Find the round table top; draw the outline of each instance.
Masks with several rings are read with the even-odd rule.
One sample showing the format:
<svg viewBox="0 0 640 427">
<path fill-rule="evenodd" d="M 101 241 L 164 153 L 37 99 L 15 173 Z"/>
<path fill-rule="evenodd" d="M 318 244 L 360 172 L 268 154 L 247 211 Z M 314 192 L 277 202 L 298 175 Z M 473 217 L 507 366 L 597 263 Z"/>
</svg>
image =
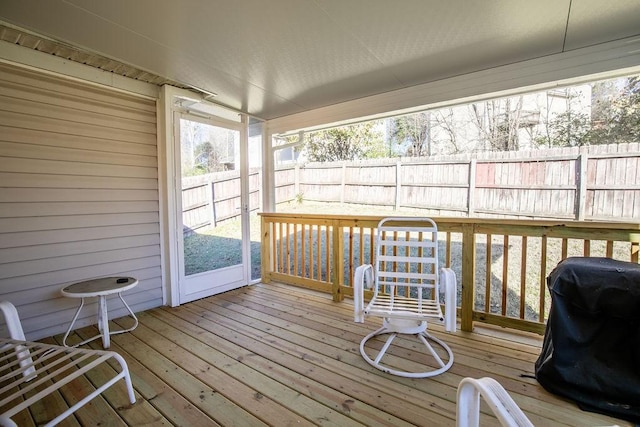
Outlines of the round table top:
<svg viewBox="0 0 640 427">
<path fill-rule="evenodd" d="M 138 284 L 138 280 L 132 277 L 105 277 L 78 282 L 64 287 L 61 291 L 62 296 L 79 298 L 101 296 L 122 292 L 132 288 Z"/>
</svg>

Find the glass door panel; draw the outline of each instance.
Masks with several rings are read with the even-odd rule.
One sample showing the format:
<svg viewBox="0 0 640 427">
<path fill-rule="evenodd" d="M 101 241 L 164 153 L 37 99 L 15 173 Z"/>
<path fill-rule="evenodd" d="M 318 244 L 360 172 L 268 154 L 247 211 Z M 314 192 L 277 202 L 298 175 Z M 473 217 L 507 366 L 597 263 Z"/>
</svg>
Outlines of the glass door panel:
<svg viewBox="0 0 640 427">
<path fill-rule="evenodd" d="M 240 156 L 241 144 L 240 125 L 226 124 L 222 125 L 210 120 L 201 120 L 181 115 L 179 122 L 180 181 L 179 188 L 181 196 L 179 201 L 182 232 L 178 239 L 180 243 L 181 291 L 181 303 L 208 296 L 247 284 L 246 257 L 243 242 L 243 215 L 247 215 L 243 207 L 243 180 Z"/>
</svg>

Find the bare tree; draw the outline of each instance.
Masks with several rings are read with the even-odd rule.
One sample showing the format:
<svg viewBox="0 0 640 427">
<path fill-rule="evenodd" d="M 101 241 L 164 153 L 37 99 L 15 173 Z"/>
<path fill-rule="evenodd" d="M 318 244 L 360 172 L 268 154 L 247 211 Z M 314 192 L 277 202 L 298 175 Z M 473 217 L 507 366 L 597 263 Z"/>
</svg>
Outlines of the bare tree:
<svg viewBox="0 0 640 427">
<path fill-rule="evenodd" d="M 506 98 L 486 101 L 481 103 L 475 103 L 470 105 L 473 121 L 477 127 L 481 140 L 484 141 L 488 148 L 492 150 L 505 151 L 519 150 L 518 132 L 522 110 L 523 96 L 515 98 Z"/>
<path fill-rule="evenodd" d="M 407 145 L 406 151 L 405 155 L 412 157 L 428 156 L 432 155 L 431 127 L 431 111 L 425 111 L 394 118 L 392 136 L 396 143 L 402 146 Z"/>
</svg>

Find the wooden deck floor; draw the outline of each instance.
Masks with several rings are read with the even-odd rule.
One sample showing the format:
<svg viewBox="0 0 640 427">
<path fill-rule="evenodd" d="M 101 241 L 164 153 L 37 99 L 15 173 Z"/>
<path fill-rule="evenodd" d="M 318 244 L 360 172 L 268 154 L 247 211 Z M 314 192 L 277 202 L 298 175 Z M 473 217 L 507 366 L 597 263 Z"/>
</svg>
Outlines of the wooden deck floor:
<svg viewBox="0 0 640 427">
<path fill-rule="evenodd" d="M 261 425 L 290 426 L 319 425 L 450 426 L 455 424 L 456 388 L 462 377 L 495 377 L 510 393 L 536 426 L 553 425 L 590 426 L 629 425 L 622 421 L 579 410 L 576 405 L 546 392 L 531 376 L 542 338 L 533 335 L 513 334 L 497 329 L 479 328 L 478 332 L 447 334 L 437 325 L 431 331 L 451 344 L 456 361 L 450 371 L 431 379 L 408 379 L 388 375 L 367 365 L 359 354 L 358 343 L 365 334 L 380 326 L 374 319 L 360 325 L 352 322 L 352 302 L 334 303 L 330 297 L 278 284 L 247 287 L 175 308 L 160 308 L 139 314 L 140 325 L 135 331 L 112 337 L 112 349 L 122 354 L 129 364 L 138 401 L 134 406 L 128 404 L 123 383 L 113 387 L 65 421 L 62 425 L 109 425 L 256 426 Z M 35 406 L 19 421 L 20 425 L 44 422 L 55 414 L 82 389 L 102 380 L 99 372 L 66 388 L 61 395 Z M 411 359 L 415 357 L 409 342 L 395 354 Z M 497 425 L 497 419 L 485 414 L 481 425 Z M 95 334 L 95 329 L 85 328 L 77 332 L 82 337 Z"/>
</svg>

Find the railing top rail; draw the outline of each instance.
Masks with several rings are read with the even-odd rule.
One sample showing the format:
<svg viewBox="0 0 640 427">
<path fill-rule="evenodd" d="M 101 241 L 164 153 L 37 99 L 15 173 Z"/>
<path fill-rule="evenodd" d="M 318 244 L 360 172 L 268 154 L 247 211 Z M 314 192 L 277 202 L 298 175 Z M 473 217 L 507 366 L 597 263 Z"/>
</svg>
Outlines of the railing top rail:
<svg viewBox="0 0 640 427">
<path fill-rule="evenodd" d="M 449 226 L 460 225 L 475 224 L 493 227 L 502 226 L 507 230 L 516 227 L 574 228 L 585 229 L 640 231 L 640 223 L 618 222 L 590 221 L 558 220 L 533 220 L 489 218 L 445 217 L 440 217 L 430 216 L 439 225 L 445 225 Z M 358 223 L 363 223 L 378 222 L 388 215 L 358 215 L 324 214 L 292 213 L 280 212 L 275 213 L 263 212 L 258 214 L 266 219 L 298 219 L 311 220 L 316 219 L 320 220 L 342 221 Z M 411 218 L 415 216 L 393 214 L 394 217 L 403 216 L 407 218 Z"/>
</svg>

